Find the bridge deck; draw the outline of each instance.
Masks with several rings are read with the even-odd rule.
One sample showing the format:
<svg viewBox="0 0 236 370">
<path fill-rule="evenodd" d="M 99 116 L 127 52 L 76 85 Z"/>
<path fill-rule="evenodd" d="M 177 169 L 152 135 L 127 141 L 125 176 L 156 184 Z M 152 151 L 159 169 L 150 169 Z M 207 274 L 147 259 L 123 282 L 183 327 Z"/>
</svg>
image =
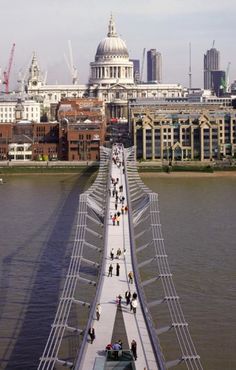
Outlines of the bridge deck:
<svg viewBox="0 0 236 370">
<path fill-rule="evenodd" d="M 131 311 L 129 306 L 126 306 L 125 295 L 126 290 L 130 290 L 132 295 L 136 291 L 135 278 L 133 284 L 129 284 L 128 279 L 128 274 L 132 269 L 130 247 L 129 222 L 129 214 L 125 214 L 120 216 L 120 226 L 113 226 L 110 214 L 115 214 L 115 198 L 111 194 L 109 205 L 110 210 L 108 219 L 106 220 L 107 224 L 108 236 L 107 242 L 106 271 L 104 275 L 103 283 L 101 291 L 100 302 L 102 310 L 100 319 L 98 322 L 94 316 L 93 325 L 96 337 L 92 345 L 89 340 L 85 349 L 85 354 L 80 369 L 85 370 L 99 368 L 98 363 L 103 361 L 105 354 L 105 348 L 107 344 L 120 339 L 123 341 L 123 349 L 126 350 L 128 344 L 129 348 L 133 338 L 137 343 L 137 354 L 138 358 L 135 362 L 136 369 L 140 370 L 149 369 L 156 370 L 157 366 L 143 315 L 139 303 L 136 315 Z M 118 189 L 120 185 L 123 185 L 123 193 L 126 203 L 126 186 L 122 166 L 119 168 L 113 162 L 111 175 L 114 179 L 119 178 Z M 122 323 L 121 320 L 122 314 L 116 319 L 117 308 L 116 297 L 120 294 L 122 298 L 121 308 L 123 316 Z M 122 254 L 119 260 L 115 258 L 111 261 L 110 252 L 113 247 L 116 254 L 118 248 L 122 249 Z M 113 268 L 113 276 L 108 278 L 108 269 L 112 262 Z M 120 275 L 116 277 L 116 267 L 117 261 L 120 265 Z M 123 334 L 119 329 L 122 325 L 124 319 L 125 328 Z M 122 209 L 120 201 L 118 204 L 118 210 Z M 124 256 L 124 249 L 126 252 Z"/>
</svg>

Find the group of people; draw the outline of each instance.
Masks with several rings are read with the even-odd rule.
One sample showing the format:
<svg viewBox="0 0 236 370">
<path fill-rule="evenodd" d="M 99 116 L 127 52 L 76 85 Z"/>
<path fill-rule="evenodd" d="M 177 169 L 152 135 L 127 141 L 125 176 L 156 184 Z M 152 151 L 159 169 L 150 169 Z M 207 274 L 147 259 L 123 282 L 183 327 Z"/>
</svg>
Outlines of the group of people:
<svg viewBox="0 0 236 370">
<path fill-rule="evenodd" d="M 113 273 L 112 275 L 113 271 L 113 266 L 114 265 L 110 264 L 108 270 L 108 277 L 112 277 Z M 118 262 L 116 265 L 116 276 L 119 276 L 120 274 L 120 265 Z"/>
<path fill-rule="evenodd" d="M 120 259 L 120 257 L 122 253 L 121 249 L 119 247 L 116 252 L 116 258 L 119 259 Z M 110 257 L 112 261 L 114 259 L 115 251 L 114 253 L 114 248 L 112 248 L 110 252 Z"/>
<path fill-rule="evenodd" d="M 138 293 L 134 292 L 131 297 L 131 293 L 130 290 L 127 290 L 125 293 L 126 304 L 127 306 L 130 305 L 130 310 L 133 311 L 134 314 L 136 314 L 137 306 L 138 305 L 137 298 L 137 294 Z"/>
<path fill-rule="evenodd" d="M 115 359 L 118 359 L 119 355 L 122 355 L 123 345 L 121 340 L 119 340 L 113 343 L 109 343 L 106 347 L 106 351 L 109 351 L 112 356 L 114 356 Z M 131 343 L 131 351 L 135 360 L 137 360 L 137 344 L 135 340 L 133 339 Z"/>
<path fill-rule="evenodd" d="M 131 297 L 131 293 L 130 290 L 127 290 L 125 293 L 126 306 L 130 305 L 130 311 L 133 311 L 134 314 L 136 314 L 137 307 L 138 305 L 137 298 L 137 294 L 138 293 L 134 292 Z M 116 298 L 116 302 L 118 306 L 121 306 L 122 296 L 119 294 Z"/>
</svg>

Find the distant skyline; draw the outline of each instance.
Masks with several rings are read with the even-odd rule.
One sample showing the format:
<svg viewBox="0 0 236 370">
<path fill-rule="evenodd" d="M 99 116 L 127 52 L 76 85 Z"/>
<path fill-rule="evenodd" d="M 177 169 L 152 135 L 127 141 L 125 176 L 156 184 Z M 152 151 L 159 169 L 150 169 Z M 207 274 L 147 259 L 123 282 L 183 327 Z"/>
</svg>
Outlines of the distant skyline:
<svg viewBox="0 0 236 370">
<path fill-rule="evenodd" d="M 79 83 L 87 83 L 89 74 L 89 64 L 94 58 L 98 44 L 106 36 L 108 23 L 111 11 L 114 17 L 118 34 L 125 41 L 129 51 L 130 59 L 142 59 L 143 47 L 147 50 L 154 48 L 162 53 L 163 73 L 163 83 L 179 83 L 187 87 L 188 83 L 189 55 L 189 41 L 192 47 L 192 87 L 203 87 L 203 57 L 205 52 L 212 47 L 213 40 L 215 40 L 215 48 L 220 51 L 220 69 L 226 70 L 228 62 L 231 62 L 230 73 L 230 82 L 236 81 L 236 54 L 234 44 L 236 33 L 236 26 L 235 22 L 236 6 L 235 0 L 203 0 L 167 0 L 161 3 L 155 0 L 127 0 L 122 6 L 122 1 L 108 0 L 92 0 L 88 1 L 80 0 L 41 0 L 36 4 L 31 0 L 12 1 L 1 0 L 1 27 L 4 31 L 0 43 L 0 66 L 3 72 L 7 65 L 12 44 L 16 44 L 11 77 L 11 88 L 17 79 L 18 72 L 26 70 L 34 50 L 37 54 L 41 69 L 45 74 L 47 70 L 47 82 L 53 84 L 71 83 L 70 75 L 63 55 L 68 53 L 68 39 L 72 42 L 74 62 L 78 70 Z M 147 62 L 145 57 L 144 77 L 146 77 Z"/>
</svg>

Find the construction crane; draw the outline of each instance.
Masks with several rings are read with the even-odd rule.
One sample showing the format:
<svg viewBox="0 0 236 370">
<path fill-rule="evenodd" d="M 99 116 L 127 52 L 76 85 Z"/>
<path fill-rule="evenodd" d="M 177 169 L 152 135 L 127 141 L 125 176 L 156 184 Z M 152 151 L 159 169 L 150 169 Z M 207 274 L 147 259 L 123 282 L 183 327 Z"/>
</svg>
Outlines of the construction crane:
<svg viewBox="0 0 236 370">
<path fill-rule="evenodd" d="M 143 51 L 142 59 L 141 66 L 141 74 L 140 79 L 142 83 L 143 81 L 143 76 L 144 66 L 145 58 L 146 48 L 144 48 Z"/>
<path fill-rule="evenodd" d="M 74 65 L 72 49 L 71 41 L 69 40 L 68 40 L 69 58 L 69 60 L 66 55 L 65 53 L 64 56 L 64 57 L 68 68 L 72 78 L 72 84 L 74 85 L 78 83 L 78 74 L 77 69 Z"/>
<path fill-rule="evenodd" d="M 11 50 L 8 64 L 7 69 L 3 74 L 3 80 L 4 78 L 3 84 L 5 84 L 5 93 L 8 94 L 9 92 L 9 85 L 11 69 L 13 60 L 14 53 L 15 47 L 15 43 L 13 43 Z"/>
</svg>

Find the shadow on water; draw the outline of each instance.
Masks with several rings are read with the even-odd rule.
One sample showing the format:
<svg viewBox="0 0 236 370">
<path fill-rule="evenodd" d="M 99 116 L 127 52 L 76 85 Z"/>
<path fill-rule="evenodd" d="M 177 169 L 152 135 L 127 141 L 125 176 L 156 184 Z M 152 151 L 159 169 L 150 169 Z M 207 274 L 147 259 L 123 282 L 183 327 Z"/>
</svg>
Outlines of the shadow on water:
<svg viewBox="0 0 236 370">
<path fill-rule="evenodd" d="M 42 354 L 47 340 L 56 311 L 61 290 L 61 284 L 63 277 L 63 271 L 68 268 L 69 261 L 70 257 L 68 251 L 68 247 L 70 253 L 73 243 L 73 227 L 78 206 L 78 198 L 81 193 L 86 190 L 89 178 L 95 173 L 96 169 L 85 169 L 79 176 L 66 198 L 58 205 L 53 213 L 52 228 L 49 233 L 48 237 L 42 247 L 40 255 L 35 263 L 35 267 L 31 283 L 31 291 L 26 302 L 21 303 L 27 305 L 23 318 L 19 318 L 18 326 L 20 327 L 13 349 L 9 348 L 14 344 L 10 343 L 3 357 L 7 363 L 4 368 L 8 370 L 17 369 L 36 369 L 39 363 L 39 359 Z M 5 262 L 9 265 L 13 256 L 8 256 Z M 12 338 L 12 343 L 15 339 L 16 338 Z M 9 358 L 7 360 L 7 352 Z"/>
</svg>

